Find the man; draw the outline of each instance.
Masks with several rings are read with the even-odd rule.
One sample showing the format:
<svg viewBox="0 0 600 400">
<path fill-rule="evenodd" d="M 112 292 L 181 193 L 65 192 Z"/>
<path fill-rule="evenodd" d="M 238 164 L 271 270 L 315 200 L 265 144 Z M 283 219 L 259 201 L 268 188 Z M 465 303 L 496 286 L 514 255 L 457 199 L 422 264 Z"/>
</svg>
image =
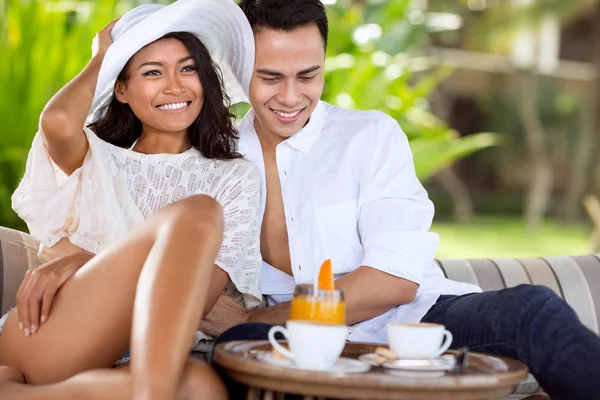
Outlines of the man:
<svg viewBox="0 0 600 400">
<path fill-rule="evenodd" d="M 478 351 L 512 357 L 525 361 L 542 386 L 554 398 L 583 399 L 600 390 L 600 373 L 600 339 L 581 324 L 573 310 L 548 288 L 526 285 L 495 292 L 482 293 L 479 287 L 447 280 L 433 262 L 439 239 L 436 234 L 428 232 L 434 213 L 433 206 L 415 175 L 410 148 L 406 137 L 394 119 L 380 112 L 347 110 L 329 105 L 319 100 L 323 89 L 323 72 L 327 39 L 327 20 L 323 6 L 319 0 L 244 0 L 240 5 L 247 16 L 255 34 L 256 48 L 255 70 L 250 87 L 251 110 L 240 125 L 239 152 L 257 165 L 263 175 L 261 252 L 264 260 L 262 285 L 269 307 L 249 312 L 244 311 L 226 297 L 222 297 L 201 327 L 203 331 L 218 334 L 238 323 L 249 322 L 283 324 L 288 317 L 291 297 L 296 284 L 313 282 L 323 261 L 331 257 L 337 288 L 344 288 L 350 341 L 386 342 L 385 326 L 388 321 L 431 322 L 444 324 L 454 335 L 453 348 L 467 346 Z M 242 324 L 224 333 L 219 340 L 265 338 L 269 324 Z"/>
</svg>

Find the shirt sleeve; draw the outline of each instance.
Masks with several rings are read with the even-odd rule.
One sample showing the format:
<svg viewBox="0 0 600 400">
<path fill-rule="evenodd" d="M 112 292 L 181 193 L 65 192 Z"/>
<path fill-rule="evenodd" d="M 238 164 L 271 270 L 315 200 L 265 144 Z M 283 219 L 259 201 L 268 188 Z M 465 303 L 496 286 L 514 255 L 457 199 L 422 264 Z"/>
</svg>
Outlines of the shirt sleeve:
<svg viewBox="0 0 600 400">
<path fill-rule="evenodd" d="M 433 262 L 439 243 L 439 235 L 429 232 L 434 214 L 434 207 L 422 185 L 416 177 L 411 150 L 406 136 L 396 121 L 386 115 L 380 126 L 380 131 L 371 135 L 375 146 L 369 146 L 370 150 L 363 160 L 364 164 L 360 176 L 359 215 L 358 220 L 359 230 L 365 253 L 362 264 L 410 281 L 420 284 L 425 266 Z"/>
<path fill-rule="evenodd" d="M 82 128 L 89 142 L 89 149 L 81 166 L 68 177 L 59 169 L 49 156 L 40 132 L 35 135 L 28 157 L 24 176 L 12 196 L 12 207 L 21 218 L 26 222 L 30 232 L 36 239 L 48 247 L 54 246 L 60 239 L 67 238 L 72 243 L 89 252 L 97 254 L 107 246 L 125 236 L 131 228 L 144 219 L 130 197 L 128 187 L 114 177 L 118 175 L 117 166 L 106 150 L 108 145 L 87 128 Z"/>
<path fill-rule="evenodd" d="M 218 200 L 223 208 L 224 226 L 223 240 L 216 259 L 215 264 L 226 272 L 237 289 L 242 294 L 246 308 L 250 309 L 261 304 L 262 300 L 260 289 L 262 260 L 260 252 L 260 184 L 258 171 L 253 165 L 247 162 L 236 164 L 231 173 L 232 178 L 227 181 Z"/>
<path fill-rule="evenodd" d="M 51 247 L 63 238 L 68 237 L 72 232 L 74 217 L 72 210 L 81 182 L 81 174 L 82 168 L 78 169 L 67 178 L 62 173 L 52 161 L 46 149 L 40 131 L 34 137 L 32 145 L 28 155 L 24 176 L 12 196 L 12 207 L 19 216 L 26 222 L 31 235 L 46 246 Z"/>
</svg>

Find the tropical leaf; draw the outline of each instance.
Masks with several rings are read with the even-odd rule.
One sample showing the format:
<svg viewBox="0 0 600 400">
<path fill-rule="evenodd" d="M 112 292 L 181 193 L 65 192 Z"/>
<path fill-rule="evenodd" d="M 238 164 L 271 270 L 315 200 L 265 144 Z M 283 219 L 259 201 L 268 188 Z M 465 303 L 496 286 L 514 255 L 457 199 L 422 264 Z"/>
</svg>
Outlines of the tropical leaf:
<svg viewBox="0 0 600 400">
<path fill-rule="evenodd" d="M 420 180 L 426 180 L 443 169 L 451 165 L 457 160 L 465 157 L 475 152 L 489 147 L 502 145 L 502 137 L 494 133 L 481 133 L 467 136 L 458 140 L 451 140 L 449 146 L 449 141 L 440 136 L 428 138 L 422 137 L 416 139 L 410 142 L 412 151 L 414 156 L 416 173 Z"/>
</svg>

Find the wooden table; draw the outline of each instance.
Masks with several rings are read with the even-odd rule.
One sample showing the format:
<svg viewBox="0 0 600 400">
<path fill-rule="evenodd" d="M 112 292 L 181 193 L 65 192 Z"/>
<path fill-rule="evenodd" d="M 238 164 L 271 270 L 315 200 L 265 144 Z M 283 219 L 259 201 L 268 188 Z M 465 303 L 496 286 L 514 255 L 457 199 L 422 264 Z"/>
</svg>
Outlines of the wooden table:
<svg viewBox="0 0 600 400">
<path fill-rule="evenodd" d="M 268 341 L 235 341 L 215 346 L 214 359 L 233 380 L 249 386 L 248 399 L 258 399 L 273 400 L 283 399 L 283 393 L 293 393 L 303 395 L 305 399 L 318 398 L 365 399 L 409 399 L 413 400 L 496 399 L 511 393 L 515 385 L 527 377 L 528 369 L 526 365 L 516 360 L 473 353 L 469 353 L 467 371 L 463 374 L 446 373 L 444 376 L 432 378 L 424 377 L 401 377 L 388 374 L 380 366 L 363 373 L 334 373 L 291 369 L 272 366 L 256 360 L 257 351 L 272 349 Z M 374 352 L 376 346 L 371 344 L 357 343 L 347 343 L 342 357 L 355 358 L 361 355 Z"/>
</svg>

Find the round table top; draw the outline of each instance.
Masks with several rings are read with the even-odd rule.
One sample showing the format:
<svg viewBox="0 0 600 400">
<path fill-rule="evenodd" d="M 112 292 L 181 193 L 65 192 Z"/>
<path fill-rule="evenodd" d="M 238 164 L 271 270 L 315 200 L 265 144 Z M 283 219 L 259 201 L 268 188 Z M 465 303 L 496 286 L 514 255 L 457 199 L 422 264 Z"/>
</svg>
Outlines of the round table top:
<svg viewBox="0 0 600 400">
<path fill-rule="evenodd" d="M 521 361 L 469 352 L 467 370 L 463 373 L 448 372 L 444 375 L 436 377 L 408 376 L 391 375 L 384 367 L 375 367 L 366 372 L 356 373 L 337 373 L 287 368 L 267 364 L 257 360 L 256 355 L 261 351 L 271 351 L 273 346 L 267 341 L 234 341 L 215 346 L 214 360 L 234 380 L 252 387 L 278 392 L 299 394 L 307 396 L 322 396 L 339 398 L 368 399 L 485 399 L 502 397 L 512 392 L 514 386 L 527 377 L 528 369 Z M 341 356 L 355 359 L 364 354 L 373 353 L 378 345 L 362 343 L 347 343 Z"/>
</svg>

